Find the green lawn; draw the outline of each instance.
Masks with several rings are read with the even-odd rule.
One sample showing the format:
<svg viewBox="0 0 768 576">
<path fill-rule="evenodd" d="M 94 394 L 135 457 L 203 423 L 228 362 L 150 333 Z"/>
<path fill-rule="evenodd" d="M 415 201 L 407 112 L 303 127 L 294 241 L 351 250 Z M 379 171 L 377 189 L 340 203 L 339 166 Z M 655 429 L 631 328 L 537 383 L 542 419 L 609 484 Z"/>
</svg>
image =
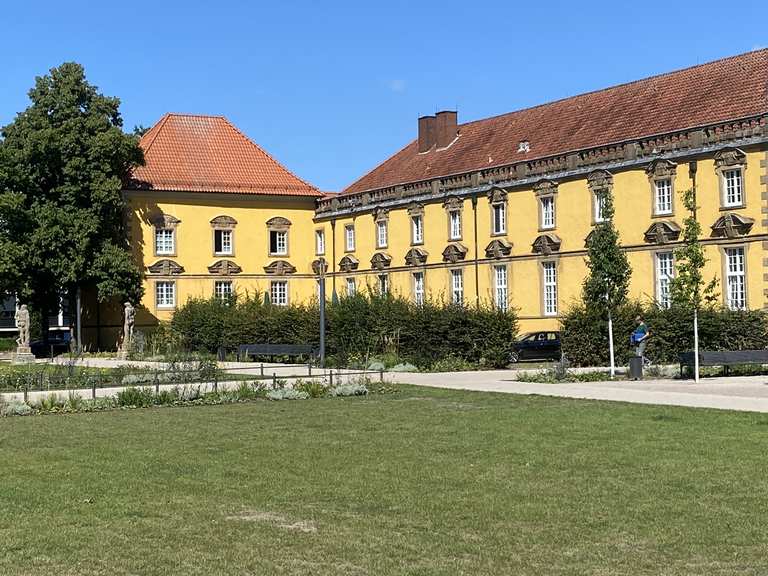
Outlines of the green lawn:
<svg viewBox="0 0 768 576">
<path fill-rule="evenodd" d="M 361 398 L 328 399 L 0 419 L 0 575 L 114 575 L 390 575 L 636 574 L 765 575 L 768 569 L 768 415 L 699 410 L 403 387 L 399 393 Z"/>
</svg>

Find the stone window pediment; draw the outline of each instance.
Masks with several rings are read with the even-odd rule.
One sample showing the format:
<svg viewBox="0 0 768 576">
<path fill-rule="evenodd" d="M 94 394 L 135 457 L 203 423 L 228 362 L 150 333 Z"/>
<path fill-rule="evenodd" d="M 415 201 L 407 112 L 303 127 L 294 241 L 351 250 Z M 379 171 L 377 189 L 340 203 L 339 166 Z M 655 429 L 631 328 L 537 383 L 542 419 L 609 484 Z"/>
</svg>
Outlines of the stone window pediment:
<svg viewBox="0 0 768 576">
<path fill-rule="evenodd" d="M 556 234 L 542 234 L 536 238 L 536 239 L 532 244 L 532 252 L 536 254 L 549 255 L 555 252 L 559 252 L 561 245 L 561 240 Z"/>
<path fill-rule="evenodd" d="M 264 272 L 270 275 L 281 276 L 293 274 L 296 272 L 296 268 L 291 264 L 287 261 L 283 260 L 277 260 L 272 262 L 268 265 L 264 267 Z"/>
<path fill-rule="evenodd" d="M 216 229 L 233 229 L 237 225 L 237 221 L 233 218 L 229 216 L 225 215 L 221 215 L 214 218 L 210 221 L 212 227 Z"/>
<path fill-rule="evenodd" d="M 352 271 L 357 270 L 359 265 L 359 261 L 355 257 L 351 255 L 346 255 L 339 261 L 339 268 L 344 272 L 348 272 Z"/>
<path fill-rule="evenodd" d="M 160 214 L 153 216 L 150 220 L 151 224 L 156 228 L 161 229 L 172 229 L 176 228 L 181 221 L 177 218 L 169 214 Z"/>
<path fill-rule="evenodd" d="M 649 164 L 646 168 L 646 173 L 650 179 L 654 180 L 656 179 L 673 178 L 676 174 L 677 165 L 672 161 L 665 159 L 656 159 Z"/>
<path fill-rule="evenodd" d="M 409 250 L 406 254 L 405 259 L 406 264 L 410 266 L 417 266 L 425 264 L 427 260 L 428 256 L 428 252 L 422 248 L 414 247 Z"/>
<path fill-rule="evenodd" d="M 147 267 L 148 273 L 153 274 L 167 276 L 180 274 L 184 272 L 184 268 L 175 261 L 168 259 L 162 259 Z"/>
<path fill-rule="evenodd" d="M 488 199 L 491 204 L 498 204 L 505 203 L 507 199 L 507 192 L 504 188 L 494 187 L 488 191 Z"/>
<path fill-rule="evenodd" d="M 449 212 L 454 211 L 459 211 L 463 209 L 463 198 L 456 196 L 451 196 L 453 197 L 446 198 L 443 204 L 444 209 Z"/>
<path fill-rule="evenodd" d="M 318 258 L 312 262 L 311 266 L 313 273 L 317 275 L 324 274 L 328 271 L 328 265 L 327 261 L 323 258 Z"/>
<path fill-rule="evenodd" d="M 223 259 L 217 261 L 208 267 L 209 273 L 219 275 L 225 276 L 242 273 L 242 268 L 234 262 L 230 260 Z"/>
<path fill-rule="evenodd" d="M 741 167 L 746 165 L 746 154 L 738 148 L 732 147 L 723 149 L 717 152 L 714 157 L 716 169 L 719 169 L 733 167 Z"/>
<path fill-rule="evenodd" d="M 712 232 L 711 236 L 715 238 L 736 238 L 745 236 L 750 232 L 754 224 L 754 219 L 736 213 L 728 212 L 717 219 L 711 227 Z"/>
<path fill-rule="evenodd" d="M 391 263 L 391 256 L 385 253 L 381 252 L 376 252 L 371 259 L 371 265 L 373 269 L 377 270 L 381 270 L 389 267 Z"/>
<path fill-rule="evenodd" d="M 410 217 L 420 216 L 424 216 L 424 205 L 417 203 L 410 204 L 407 209 L 407 212 Z"/>
<path fill-rule="evenodd" d="M 375 222 L 387 222 L 389 217 L 389 210 L 382 208 L 377 208 L 372 212 L 372 216 Z"/>
<path fill-rule="evenodd" d="M 442 253 L 443 258 L 443 262 L 454 263 L 464 260 L 468 251 L 467 247 L 460 243 L 456 242 L 457 243 L 452 243 L 446 246 Z"/>
<path fill-rule="evenodd" d="M 271 218 L 265 223 L 270 231 L 287 231 L 290 227 L 292 223 L 286 218 L 279 216 Z"/>
<path fill-rule="evenodd" d="M 558 183 L 551 180 L 545 179 L 537 182 L 533 187 L 534 194 L 538 197 L 548 196 L 557 194 L 558 190 Z"/>
<path fill-rule="evenodd" d="M 485 248 L 485 253 L 487 258 L 499 258 L 508 256 L 511 254 L 512 244 L 508 241 L 502 238 L 498 238 L 491 241 Z"/>
<path fill-rule="evenodd" d="M 590 172 L 587 177 L 588 185 L 590 189 L 593 193 L 598 193 L 604 190 L 611 190 L 613 183 L 613 175 L 606 170 L 601 169 Z"/>
<path fill-rule="evenodd" d="M 644 239 L 646 243 L 653 244 L 664 244 L 678 240 L 681 232 L 681 227 L 672 221 L 659 221 L 652 224 L 644 233 Z"/>
</svg>

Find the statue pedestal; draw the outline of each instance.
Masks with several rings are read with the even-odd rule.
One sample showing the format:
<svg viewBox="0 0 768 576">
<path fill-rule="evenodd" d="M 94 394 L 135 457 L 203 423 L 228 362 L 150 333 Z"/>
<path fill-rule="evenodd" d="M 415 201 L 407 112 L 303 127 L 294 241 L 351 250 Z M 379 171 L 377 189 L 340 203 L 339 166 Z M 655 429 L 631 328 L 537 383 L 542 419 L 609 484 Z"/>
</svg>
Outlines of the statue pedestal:
<svg viewBox="0 0 768 576">
<path fill-rule="evenodd" d="M 116 358 L 119 360 L 127 360 L 128 358 L 128 351 L 120 349 L 117 352 Z"/>
<path fill-rule="evenodd" d="M 18 346 L 13 358 L 13 364 L 20 364 L 35 363 L 35 356 L 31 352 L 30 346 Z"/>
</svg>

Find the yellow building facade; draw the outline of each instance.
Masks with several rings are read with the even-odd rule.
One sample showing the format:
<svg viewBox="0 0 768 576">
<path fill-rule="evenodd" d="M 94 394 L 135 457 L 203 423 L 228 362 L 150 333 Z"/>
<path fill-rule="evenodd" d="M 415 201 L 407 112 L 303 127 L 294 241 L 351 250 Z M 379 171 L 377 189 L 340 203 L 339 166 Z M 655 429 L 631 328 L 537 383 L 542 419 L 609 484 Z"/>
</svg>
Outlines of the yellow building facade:
<svg viewBox="0 0 768 576">
<path fill-rule="evenodd" d="M 632 269 L 630 297 L 667 305 L 684 218 L 681 192 L 695 187 L 707 261 L 704 276 L 717 279 L 722 304 L 732 308 L 765 308 L 768 270 L 768 49 L 479 121 L 458 125 L 456 112 L 446 111 L 418 119 L 418 138 L 339 194 L 324 194 L 286 170 L 221 117 L 167 115 L 141 139 L 147 163 L 126 190 L 132 250 L 145 269 L 145 294 L 136 319 L 140 329 L 150 330 L 190 298 L 266 293 L 276 306 L 317 298 L 321 268 L 325 274 L 328 297 L 359 291 L 387 291 L 420 301 L 427 298 L 473 305 L 479 302 L 517 310 L 522 331 L 557 329 L 560 317 L 580 296 L 586 272 L 586 239 L 600 218 L 601 197 L 610 191 L 616 204 L 614 220 Z M 105 348 L 118 336 L 119 314 L 115 309 L 85 322 Z"/>
</svg>

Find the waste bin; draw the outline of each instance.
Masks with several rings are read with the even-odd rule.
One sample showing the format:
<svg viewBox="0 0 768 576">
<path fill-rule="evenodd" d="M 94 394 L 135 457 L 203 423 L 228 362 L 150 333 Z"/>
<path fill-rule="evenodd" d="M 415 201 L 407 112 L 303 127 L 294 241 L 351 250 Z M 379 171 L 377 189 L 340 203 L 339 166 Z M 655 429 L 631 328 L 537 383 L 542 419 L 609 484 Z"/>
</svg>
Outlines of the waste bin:
<svg viewBox="0 0 768 576">
<path fill-rule="evenodd" d="M 629 373 L 630 379 L 634 380 L 638 380 L 643 378 L 643 358 L 640 356 L 630 357 L 629 364 Z"/>
</svg>

